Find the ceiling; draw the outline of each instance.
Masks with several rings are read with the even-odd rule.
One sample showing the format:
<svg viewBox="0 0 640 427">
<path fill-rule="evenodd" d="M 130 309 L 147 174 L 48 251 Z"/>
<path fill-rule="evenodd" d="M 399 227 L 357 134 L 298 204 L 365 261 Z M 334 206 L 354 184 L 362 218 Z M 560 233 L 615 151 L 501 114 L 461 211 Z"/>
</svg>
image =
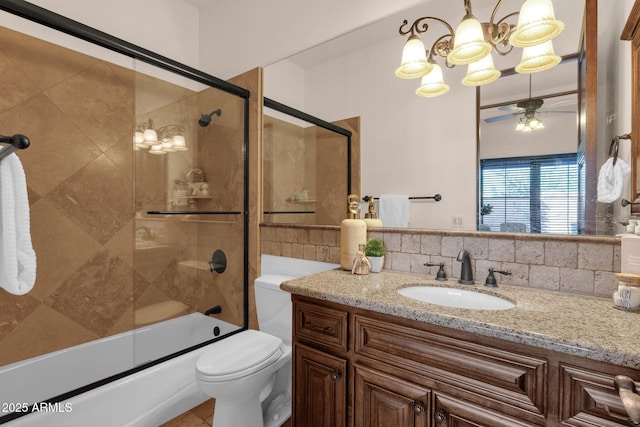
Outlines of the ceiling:
<svg viewBox="0 0 640 427">
<path fill-rule="evenodd" d="M 199 9 L 201 41 L 200 51 L 201 67 L 219 77 L 227 79 L 257 66 L 264 67 L 284 59 L 289 59 L 301 67 L 306 68 L 353 50 L 396 38 L 399 44 L 398 61 L 405 38 L 397 33 L 403 18 L 412 21 L 421 16 L 435 16 L 445 19 L 455 28 L 464 14 L 463 0 L 350 0 L 325 0 L 321 2 L 308 0 L 275 0 L 271 2 L 263 2 L 252 0 L 235 0 L 226 2 L 221 6 L 220 1 L 202 0 L 184 0 Z M 576 52 L 581 29 L 584 0 L 554 0 L 555 16 L 566 23 L 565 31 L 554 41 L 555 53 L 562 55 Z M 476 0 L 472 3 L 474 14 L 482 21 L 488 21 L 496 0 Z M 522 0 L 503 0 L 497 14 L 498 19 L 521 8 Z M 520 53 L 514 53 L 506 57 L 494 58 L 498 69 L 513 67 L 519 61 Z M 428 33 L 421 36 L 427 47 L 441 34 L 444 27 L 434 23 Z M 223 44 L 214 42 L 223 39 Z"/>
</svg>

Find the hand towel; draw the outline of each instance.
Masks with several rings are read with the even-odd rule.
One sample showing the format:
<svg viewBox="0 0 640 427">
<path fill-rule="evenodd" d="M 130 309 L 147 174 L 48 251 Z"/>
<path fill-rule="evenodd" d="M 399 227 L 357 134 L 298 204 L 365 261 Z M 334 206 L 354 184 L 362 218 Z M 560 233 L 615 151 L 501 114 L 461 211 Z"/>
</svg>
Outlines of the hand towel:
<svg viewBox="0 0 640 427">
<path fill-rule="evenodd" d="M 629 165 L 619 157 L 614 166 L 613 162 L 614 158 L 609 158 L 602 166 L 599 173 L 597 187 L 597 201 L 605 203 L 612 203 L 621 197 L 623 186 L 625 176 L 629 174 L 631 170 Z"/>
<path fill-rule="evenodd" d="M 36 257 L 32 245 L 30 231 L 30 216 L 25 175 L 22 165 L 16 154 L 12 153 L 0 161 L 0 287 L 15 295 L 22 295 L 30 291 L 34 286 L 36 275 Z"/>
<path fill-rule="evenodd" d="M 409 221 L 409 212 L 410 208 L 408 195 L 384 194 L 380 196 L 379 203 L 379 217 L 385 227 L 389 227 L 404 228 L 408 227 Z"/>
</svg>

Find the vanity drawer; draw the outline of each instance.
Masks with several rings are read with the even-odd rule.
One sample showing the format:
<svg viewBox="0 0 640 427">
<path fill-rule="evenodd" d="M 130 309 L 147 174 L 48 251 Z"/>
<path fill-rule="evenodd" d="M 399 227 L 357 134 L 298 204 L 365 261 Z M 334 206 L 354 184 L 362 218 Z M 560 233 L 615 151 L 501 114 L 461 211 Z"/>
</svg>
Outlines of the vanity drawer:
<svg viewBox="0 0 640 427">
<path fill-rule="evenodd" d="M 347 341 L 348 321 L 348 315 L 346 311 L 316 305 L 298 301 L 294 301 L 293 309 L 294 335 L 295 339 L 301 341 L 309 341 L 315 344 L 332 348 L 341 351 L 347 351 L 348 347 Z"/>
<path fill-rule="evenodd" d="M 618 374 L 633 375 L 633 373 L 623 372 L 621 368 L 616 368 L 608 373 L 561 363 L 560 370 L 560 414 L 563 425 L 579 426 L 588 425 L 594 425 L 611 427 L 616 426 L 626 426 L 630 425 L 629 419 L 618 393 L 614 387 L 614 377 Z"/>
<path fill-rule="evenodd" d="M 519 354 L 496 348 L 490 347 L 424 330 L 415 329 L 359 315 L 353 317 L 354 337 L 354 351 L 357 355 L 371 358 L 426 377 L 431 380 L 434 388 L 449 393 L 459 393 L 460 389 L 469 392 L 464 395 L 470 397 L 490 409 L 499 409 L 535 423 L 543 422 L 547 411 L 546 393 L 548 364 L 546 359 Z"/>
</svg>

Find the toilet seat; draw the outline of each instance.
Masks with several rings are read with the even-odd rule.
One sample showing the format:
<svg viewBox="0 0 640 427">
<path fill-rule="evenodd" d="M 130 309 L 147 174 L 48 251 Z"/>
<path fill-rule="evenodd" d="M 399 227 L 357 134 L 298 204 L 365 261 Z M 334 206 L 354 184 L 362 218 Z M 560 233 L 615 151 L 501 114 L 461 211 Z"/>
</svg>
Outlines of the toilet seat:
<svg viewBox="0 0 640 427">
<path fill-rule="evenodd" d="M 196 364 L 196 377 L 200 380 L 206 382 L 216 382 L 229 381 L 250 375 L 272 364 L 284 354 L 282 339 L 256 330 L 247 330 L 238 334 L 229 337 L 215 345 L 200 356 Z"/>
</svg>

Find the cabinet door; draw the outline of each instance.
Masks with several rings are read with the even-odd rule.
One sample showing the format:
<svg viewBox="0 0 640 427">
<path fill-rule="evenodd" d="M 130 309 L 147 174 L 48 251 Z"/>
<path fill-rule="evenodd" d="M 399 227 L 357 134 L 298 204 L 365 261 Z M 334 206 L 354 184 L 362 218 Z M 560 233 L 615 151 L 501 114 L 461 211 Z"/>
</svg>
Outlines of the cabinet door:
<svg viewBox="0 0 640 427">
<path fill-rule="evenodd" d="M 534 425 L 516 419 L 462 400 L 441 394 L 436 394 L 434 399 L 433 418 L 432 427 L 477 427 L 481 426 L 494 427 L 519 427 L 526 426 L 530 427 Z"/>
<path fill-rule="evenodd" d="M 346 427 L 346 377 L 347 361 L 297 343 L 294 347 L 294 379 L 294 426 L 301 427 Z"/>
<path fill-rule="evenodd" d="M 354 378 L 355 400 L 354 405 L 355 427 L 427 427 L 429 416 L 430 390 L 402 379 L 361 366 L 354 365 Z"/>
</svg>

